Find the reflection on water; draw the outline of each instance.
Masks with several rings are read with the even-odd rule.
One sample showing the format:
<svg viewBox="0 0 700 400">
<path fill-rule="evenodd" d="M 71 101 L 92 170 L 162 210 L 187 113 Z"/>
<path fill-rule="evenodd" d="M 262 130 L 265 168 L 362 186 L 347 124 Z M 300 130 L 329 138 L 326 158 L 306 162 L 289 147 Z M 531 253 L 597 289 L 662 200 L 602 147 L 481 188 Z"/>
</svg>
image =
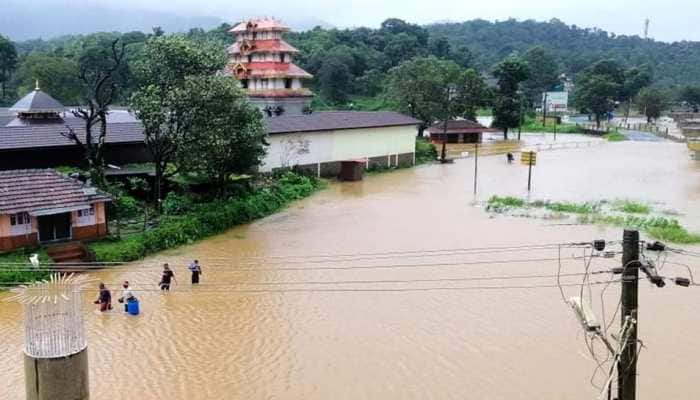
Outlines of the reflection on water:
<svg viewBox="0 0 700 400">
<path fill-rule="evenodd" d="M 115 288 L 124 278 L 131 281 L 141 299 L 142 315 L 132 318 L 115 311 L 105 316 L 97 313 L 91 301 L 97 293 L 86 293 L 84 303 L 88 336 L 93 399 L 117 395 L 138 399 L 427 399 L 591 399 L 599 392 L 588 383 L 595 364 L 585 350 L 581 329 L 556 288 L 489 290 L 400 291 L 412 288 L 552 285 L 557 266 L 555 248 L 497 253 L 388 254 L 359 257 L 308 257 L 321 255 L 466 248 L 586 241 L 596 238 L 619 239 L 622 231 L 594 226 L 555 225 L 547 221 L 490 216 L 472 205 L 472 160 L 466 159 L 451 165 L 433 165 L 368 177 L 364 182 L 331 185 L 327 190 L 274 216 L 193 245 L 170 251 L 136 264 L 93 274 Z M 644 199 L 681 213 L 681 222 L 700 231 L 700 167 L 690 160 L 682 144 L 621 143 L 584 150 L 541 152 L 535 172 L 532 198 L 575 200 L 623 198 Z M 641 284 L 640 336 L 647 345 L 640 359 L 640 393 L 646 398 L 695 399 L 690 390 L 700 364 L 700 337 L 691 333 L 700 328 L 700 317 L 693 307 L 700 299 L 700 290 L 671 287 L 656 289 Z M 0 303 L 0 399 L 23 399 L 21 308 L 17 305 Z M 480 158 L 479 199 L 495 194 L 525 195 L 527 168 L 508 164 L 500 157 Z M 156 291 L 160 263 L 174 264 L 178 283 L 170 294 Z M 203 262 L 202 286 L 190 288 L 186 266 L 193 257 Z M 580 250 L 565 249 L 564 272 L 579 273 L 583 268 Z M 463 280 L 468 278 L 535 274 L 545 276 L 537 279 Z M 612 284 L 605 295 L 608 318 L 614 309 L 619 290 Z M 616 260 L 593 260 L 593 269 L 607 269 L 616 264 Z M 313 291 L 319 289 L 359 289 L 386 290 L 363 292 Z M 664 273 L 682 275 L 683 268 L 667 264 Z M 579 283 L 581 276 L 564 278 L 565 283 Z M 578 287 L 570 287 L 566 295 L 576 295 Z M 539 259 L 531 262 L 510 262 L 524 259 Z"/>
</svg>

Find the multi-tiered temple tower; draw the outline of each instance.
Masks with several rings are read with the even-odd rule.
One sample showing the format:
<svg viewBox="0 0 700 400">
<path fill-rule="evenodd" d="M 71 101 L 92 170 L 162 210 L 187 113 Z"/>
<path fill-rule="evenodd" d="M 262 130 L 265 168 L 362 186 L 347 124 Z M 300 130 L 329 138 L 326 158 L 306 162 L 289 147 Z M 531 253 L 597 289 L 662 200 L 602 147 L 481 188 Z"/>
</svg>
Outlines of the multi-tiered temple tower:
<svg viewBox="0 0 700 400">
<path fill-rule="evenodd" d="M 312 75 L 292 63 L 292 56 L 299 51 L 284 41 L 281 35 L 290 29 L 281 21 L 271 18 L 254 19 L 240 23 L 229 31 L 237 37 L 234 44 L 228 48 L 229 60 L 227 67 L 227 73 L 239 79 L 243 88 L 247 91 L 250 100 L 271 115 L 290 114 L 301 114 L 310 101 L 313 95 L 310 90 L 304 88 L 302 83 L 304 79 L 312 78 Z"/>
</svg>

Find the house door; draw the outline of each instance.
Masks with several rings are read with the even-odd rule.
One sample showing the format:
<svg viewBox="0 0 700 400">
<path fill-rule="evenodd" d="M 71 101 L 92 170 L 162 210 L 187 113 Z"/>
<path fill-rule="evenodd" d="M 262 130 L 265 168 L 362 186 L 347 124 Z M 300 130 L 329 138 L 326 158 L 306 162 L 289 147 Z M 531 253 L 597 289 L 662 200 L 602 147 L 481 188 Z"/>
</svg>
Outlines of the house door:
<svg viewBox="0 0 700 400">
<path fill-rule="evenodd" d="M 39 241 L 44 242 L 66 240 L 71 238 L 71 232 L 70 213 L 64 213 L 55 215 L 39 216 L 38 218 L 39 234 Z"/>
</svg>

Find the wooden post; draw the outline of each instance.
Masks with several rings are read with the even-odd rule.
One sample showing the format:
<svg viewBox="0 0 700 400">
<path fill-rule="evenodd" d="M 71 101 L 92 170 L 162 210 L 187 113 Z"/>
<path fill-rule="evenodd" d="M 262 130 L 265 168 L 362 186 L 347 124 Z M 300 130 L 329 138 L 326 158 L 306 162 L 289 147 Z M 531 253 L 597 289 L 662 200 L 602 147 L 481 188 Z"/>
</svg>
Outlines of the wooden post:
<svg viewBox="0 0 700 400">
<path fill-rule="evenodd" d="M 531 175 L 532 170 L 533 156 L 533 152 L 530 152 L 530 157 L 528 165 L 528 192 L 532 191 L 531 190 L 531 179 L 532 173 Z"/>
<path fill-rule="evenodd" d="M 621 305 L 621 326 L 625 325 L 628 317 L 636 321 L 630 325 L 625 346 L 622 350 L 618 363 L 618 400 L 636 400 L 637 350 L 637 331 L 638 305 L 639 259 L 639 232 L 634 230 L 624 230 L 622 248 L 623 246 L 622 265 L 623 269 L 622 278 Z"/>
</svg>

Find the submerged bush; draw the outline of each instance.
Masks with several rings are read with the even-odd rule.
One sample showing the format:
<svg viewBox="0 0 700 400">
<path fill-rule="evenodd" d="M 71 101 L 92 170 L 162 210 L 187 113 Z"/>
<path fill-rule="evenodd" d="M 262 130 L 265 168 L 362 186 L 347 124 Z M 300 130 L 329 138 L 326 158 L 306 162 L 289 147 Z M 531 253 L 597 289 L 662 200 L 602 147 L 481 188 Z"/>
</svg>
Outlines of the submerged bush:
<svg viewBox="0 0 700 400">
<path fill-rule="evenodd" d="M 236 198 L 192 205 L 192 210 L 180 216 L 165 216 L 158 227 L 119 241 L 104 241 L 90 245 L 99 262 L 133 261 L 153 253 L 195 241 L 224 231 L 229 228 L 272 214 L 294 201 L 308 196 L 321 187 L 321 180 L 289 172 L 281 175 L 276 181 L 249 194 Z"/>
<path fill-rule="evenodd" d="M 651 207 L 645 204 L 638 202 L 627 200 L 621 200 L 614 203 L 614 209 L 617 211 L 634 214 L 649 214 L 651 211 Z"/>
</svg>

